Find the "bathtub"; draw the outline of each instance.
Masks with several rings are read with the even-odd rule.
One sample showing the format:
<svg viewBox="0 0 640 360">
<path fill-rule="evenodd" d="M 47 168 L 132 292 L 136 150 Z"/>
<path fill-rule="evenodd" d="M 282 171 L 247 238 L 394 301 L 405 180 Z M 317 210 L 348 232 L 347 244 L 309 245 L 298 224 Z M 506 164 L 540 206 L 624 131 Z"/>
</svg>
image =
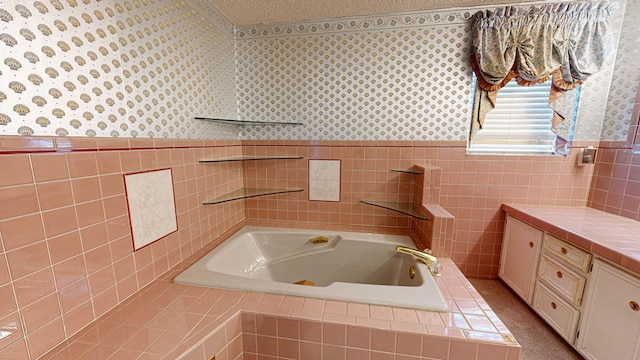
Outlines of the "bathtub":
<svg viewBox="0 0 640 360">
<path fill-rule="evenodd" d="M 395 252 L 395 245 L 415 247 L 409 236 L 345 232 L 325 231 L 246 226 L 174 278 L 174 283 L 261 292 L 400 307 L 436 311 L 448 311 L 448 306 L 433 277 L 424 264 L 415 261 L 413 257 Z M 327 242 L 313 243 L 309 240 L 321 236 Z M 413 267 L 414 272 L 413 279 L 409 275 Z"/>
</svg>

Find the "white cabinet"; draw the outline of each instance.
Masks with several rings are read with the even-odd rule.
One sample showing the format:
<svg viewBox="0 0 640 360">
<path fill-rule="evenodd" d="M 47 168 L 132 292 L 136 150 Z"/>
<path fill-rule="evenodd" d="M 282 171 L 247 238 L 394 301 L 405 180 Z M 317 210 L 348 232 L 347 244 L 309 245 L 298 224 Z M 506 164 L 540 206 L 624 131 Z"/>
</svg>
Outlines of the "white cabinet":
<svg viewBox="0 0 640 360">
<path fill-rule="evenodd" d="M 640 279 L 616 268 L 601 260 L 595 259 L 593 269 L 584 302 L 583 317 L 580 324 L 576 347 L 587 359 L 598 360 L 618 359 L 623 360 L 635 360 L 640 358 Z"/>
<path fill-rule="evenodd" d="M 499 273 L 500 278 L 530 305 L 551 327 L 588 360 L 640 360 L 640 277 L 625 271 L 568 242 L 507 215 L 501 255 Z"/>
<path fill-rule="evenodd" d="M 543 284 L 537 284 L 532 305 L 533 309 L 553 328 L 566 340 L 570 342 L 574 337 L 577 326 L 580 313 L 577 309 Z"/>
<path fill-rule="evenodd" d="M 571 270 L 560 263 L 552 259 L 543 252 L 539 265 L 538 272 L 538 282 L 544 282 L 550 288 L 560 296 L 569 301 L 576 306 L 580 306 L 586 280 L 584 276 Z"/>
<path fill-rule="evenodd" d="M 579 271 L 587 272 L 591 264 L 592 255 L 587 252 L 565 242 L 547 233 L 544 236 L 544 240 L 543 247 L 546 252 Z"/>
<path fill-rule="evenodd" d="M 550 242 L 546 239 L 551 238 L 547 233 L 542 248 L 542 254 L 538 268 L 536 285 L 534 293 L 532 308 L 552 327 L 566 340 L 570 343 L 574 341 L 580 315 L 580 306 L 586 281 L 586 274 L 573 265 L 580 263 L 573 261 L 577 258 L 572 256 L 566 257 L 562 254 L 577 254 L 583 251 L 577 248 L 575 253 L 570 251 L 556 253 L 553 246 L 549 246 Z M 553 244 L 559 245 L 558 249 L 564 249 L 570 246 L 559 239 L 553 238 Z M 584 256 L 588 255 L 590 261 L 591 255 L 584 252 Z"/>
<path fill-rule="evenodd" d="M 591 263 L 591 254 L 545 232 L 543 240 L 542 253 L 538 267 L 536 286 L 532 306 L 535 311 L 569 343 L 573 343 L 581 312 L 581 304 L 588 271 Z"/>
<path fill-rule="evenodd" d="M 531 304 L 537 267 L 543 236 L 543 231 L 529 225 L 507 215 L 500 259 L 499 277 L 507 284 L 523 299 L 529 304 Z"/>
</svg>

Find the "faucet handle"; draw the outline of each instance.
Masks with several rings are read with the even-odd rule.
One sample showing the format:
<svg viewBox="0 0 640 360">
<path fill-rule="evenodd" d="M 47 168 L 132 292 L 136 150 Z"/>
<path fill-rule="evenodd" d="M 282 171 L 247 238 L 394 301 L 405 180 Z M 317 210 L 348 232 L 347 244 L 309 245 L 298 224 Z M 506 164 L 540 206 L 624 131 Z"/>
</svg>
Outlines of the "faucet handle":
<svg viewBox="0 0 640 360">
<path fill-rule="evenodd" d="M 430 267 L 430 271 L 431 271 L 433 275 L 438 276 L 440 275 L 442 270 L 442 265 L 439 263 L 441 262 L 434 262 Z"/>
<path fill-rule="evenodd" d="M 428 267 L 431 272 L 434 276 L 440 276 L 442 270 L 442 266 L 438 260 L 436 258 L 436 261 L 430 263 Z M 433 251 L 428 248 L 424 248 L 423 252 L 430 255 L 433 255 Z"/>
</svg>

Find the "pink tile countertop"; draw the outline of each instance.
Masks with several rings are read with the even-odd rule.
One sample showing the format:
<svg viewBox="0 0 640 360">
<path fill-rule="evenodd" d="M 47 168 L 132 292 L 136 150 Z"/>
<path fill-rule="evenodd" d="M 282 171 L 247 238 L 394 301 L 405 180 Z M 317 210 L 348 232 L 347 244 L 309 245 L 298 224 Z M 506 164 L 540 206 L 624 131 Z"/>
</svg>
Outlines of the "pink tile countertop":
<svg viewBox="0 0 640 360">
<path fill-rule="evenodd" d="M 518 360 L 521 348 L 510 332 L 450 259 L 441 259 L 444 274 L 436 280 L 450 307 L 450 312 L 435 312 L 366 304 L 172 284 L 171 279 L 208 251 L 210 246 L 188 259 L 75 335 L 47 353 L 42 359 L 56 360 L 67 359 L 208 359 L 215 353 L 220 360 L 254 359 L 262 340 L 270 338 L 259 334 L 257 324 L 279 323 L 295 324 L 293 338 L 280 339 L 276 333 L 277 341 L 294 341 L 298 354 L 288 358 L 278 354 L 277 359 L 303 358 L 305 349 L 322 349 L 326 359 L 334 357 L 328 354 L 336 349 L 348 359 L 375 358 L 417 360 L 453 358 L 467 360 Z M 303 328 L 322 328 L 318 336 L 310 342 L 305 339 Z M 360 334 L 354 343 L 350 334 Z M 381 344 L 379 338 L 392 339 Z M 314 356 L 306 358 L 320 358 L 314 350 Z"/>
<path fill-rule="evenodd" d="M 619 265 L 640 275 L 640 221 L 627 218 L 588 207 L 550 206 L 509 204 L 502 204 L 504 212 L 540 228 L 585 250 Z"/>
</svg>

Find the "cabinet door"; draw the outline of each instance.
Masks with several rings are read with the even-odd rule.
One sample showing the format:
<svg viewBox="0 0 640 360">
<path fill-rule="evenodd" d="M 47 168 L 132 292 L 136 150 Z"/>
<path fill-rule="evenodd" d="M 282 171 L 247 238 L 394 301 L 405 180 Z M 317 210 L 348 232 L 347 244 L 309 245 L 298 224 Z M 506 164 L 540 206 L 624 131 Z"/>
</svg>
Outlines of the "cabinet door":
<svg viewBox="0 0 640 360">
<path fill-rule="evenodd" d="M 500 278 L 507 284 L 523 299 L 529 304 L 531 304 L 537 267 L 543 235 L 542 231 L 518 220 L 512 217 L 507 216 L 502 246 L 499 271 Z"/>
<path fill-rule="evenodd" d="M 640 359 L 640 279 L 630 275 L 600 260 L 595 260 L 585 300 L 585 306 L 576 345 L 578 349 L 586 358 L 596 360 L 623 359 Z"/>
</svg>

